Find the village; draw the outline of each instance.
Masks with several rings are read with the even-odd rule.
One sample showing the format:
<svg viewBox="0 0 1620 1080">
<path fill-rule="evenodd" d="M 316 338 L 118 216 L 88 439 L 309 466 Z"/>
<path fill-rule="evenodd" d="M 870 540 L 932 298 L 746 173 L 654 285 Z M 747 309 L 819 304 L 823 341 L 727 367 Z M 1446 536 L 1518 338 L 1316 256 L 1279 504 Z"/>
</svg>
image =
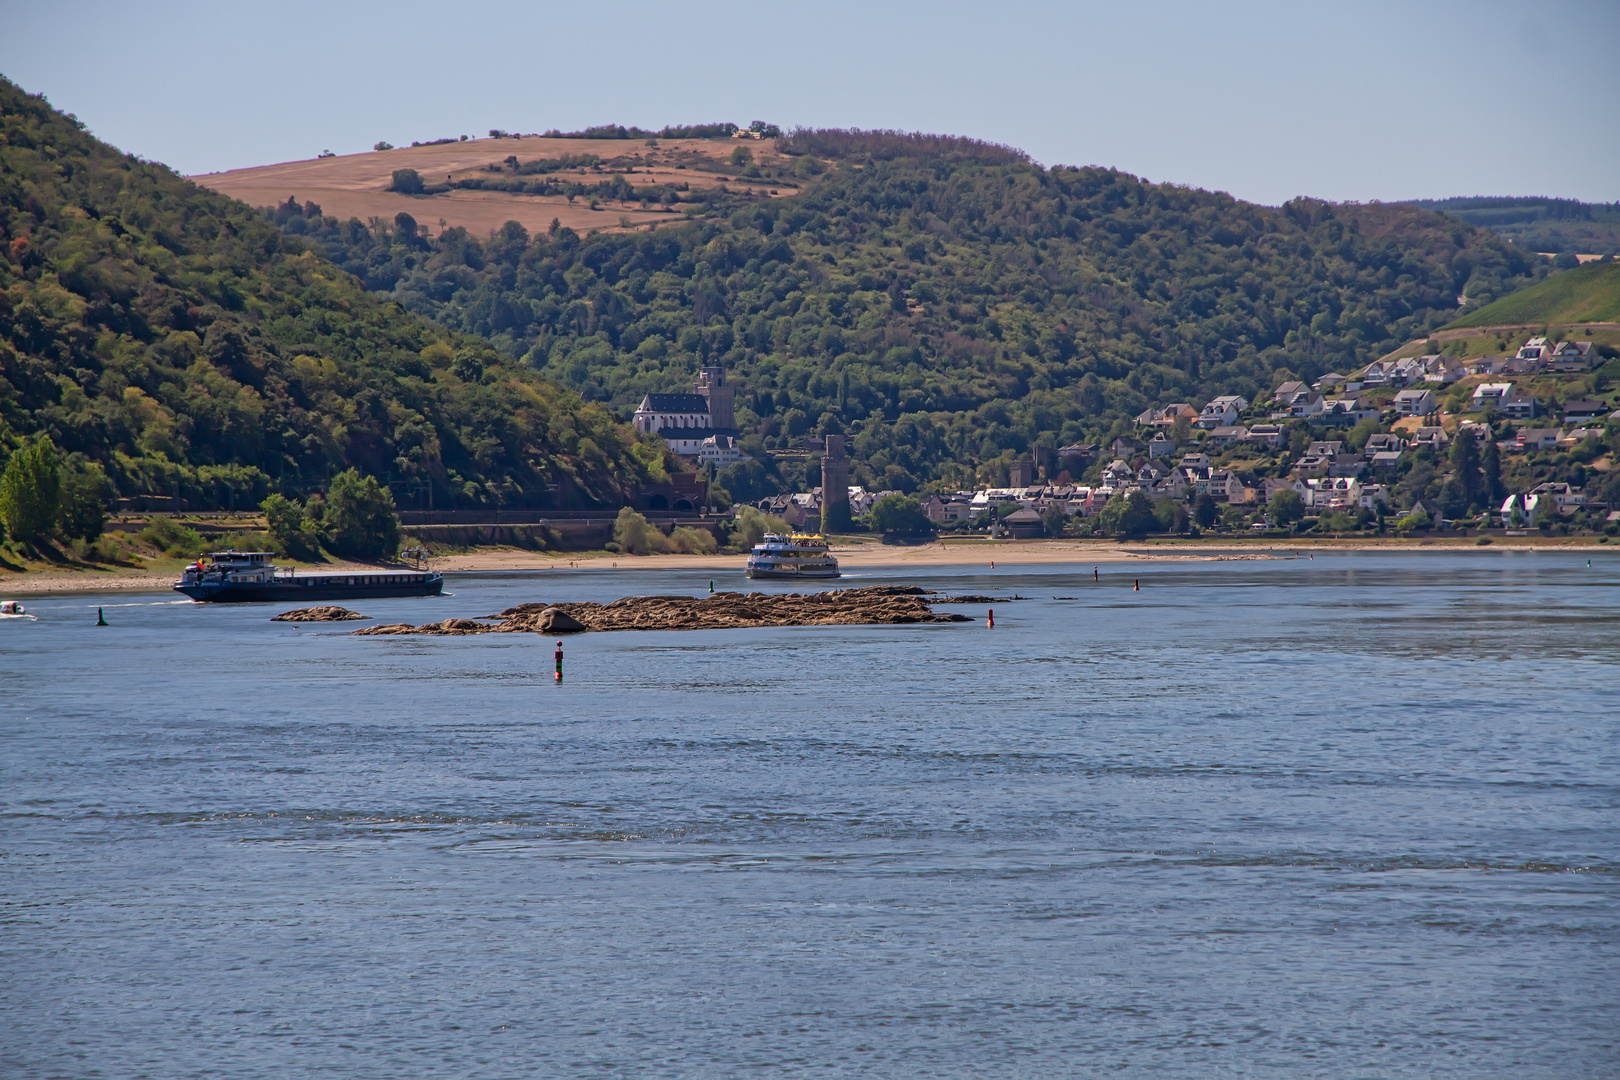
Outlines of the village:
<svg viewBox="0 0 1620 1080">
<path fill-rule="evenodd" d="M 1288 379 L 1254 402 L 1238 394 L 1218 395 L 1199 407 L 1183 401 L 1151 407 L 1136 416 L 1132 432 L 1101 442 L 1036 448 L 1007 467 L 1004 485 L 911 494 L 934 529 L 1020 539 L 1119 532 L 1104 511 L 1136 492 L 1150 501 L 1159 516 L 1152 531 L 1268 534 L 1311 526 L 1329 532 L 1472 528 L 1620 531 L 1620 510 L 1598 493 L 1609 463 L 1606 426 L 1620 421 L 1620 409 L 1588 397 L 1560 397 L 1559 391 L 1587 387 L 1600 356 L 1591 343 L 1532 336 L 1510 354 L 1466 360 L 1433 353 L 1372 363 L 1354 374 L 1327 373 L 1310 383 Z M 733 390 L 722 368 L 706 367 L 691 394 L 647 395 L 633 421 L 638 430 L 663 436 L 671 449 L 711 473 L 747 459 L 733 424 Z M 771 496 L 751 504 L 798 530 L 823 529 L 827 486 Z M 882 497 L 906 494 L 847 486 L 848 520 L 859 522 Z M 829 453 L 842 458 L 843 438 L 829 437 Z"/>
</svg>

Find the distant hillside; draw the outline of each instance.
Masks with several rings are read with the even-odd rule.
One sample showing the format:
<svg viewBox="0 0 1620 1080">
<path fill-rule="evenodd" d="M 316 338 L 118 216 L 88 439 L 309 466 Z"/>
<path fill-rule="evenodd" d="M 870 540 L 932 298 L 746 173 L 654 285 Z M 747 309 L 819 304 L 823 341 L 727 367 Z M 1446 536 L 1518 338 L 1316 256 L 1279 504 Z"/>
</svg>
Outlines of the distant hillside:
<svg viewBox="0 0 1620 1080">
<path fill-rule="evenodd" d="M 1501 325 L 1525 325 L 1620 321 L 1620 260 L 1603 263 L 1593 263 L 1563 272 L 1481 308 L 1448 325 L 1455 328 Z"/>
<path fill-rule="evenodd" d="M 609 500 L 645 474 L 626 433 L 607 412 L 521 368 L 506 366 L 486 343 L 445 330 L 372 293 L 247 207 L 97 141 L 75 120 L 0 78 L 0 458 L 28 438 L 48 433 L 62 449 L 99 462 L 123 494 L 179 495 L 195 505 L 254 505 L 273 487 L 300 495 L 351 464 L 392 483 L 401 503 L 461 504 Z"/>
<path fill-rule="evenodd" d="M 635 233 L 583 238 L 566 228 L 551 236 L 510 225 L 490 239 L 451 229 L 426 242 L 406 231 L 293 213 L 285 222 L 412 310 L 474 334 L 627 416 L 645 392 L 684 389 L 702 358 L 723 358 L 739 386 L 738 417 L 746 432 L 774 448 L 834 430 L 852 435 L 860 482 L 908 488 L 931 480 L 965 482 L 978 467 L 993 473 L 1015 454 L 1101 435 L 1153 403 L 1270 391 L 1284 377 L 1308 377 L 1361 364 L 1455 317 L 1460 293 L 1483 302 L 1512 292 L 1551 271 L 1547 261 L 1491 234 L 1414 207 L 1334 204 L 1302 199 L 1274 209 L 1099 168 L 1040 168 L 1012 149 L 962 139 L 889 133 L 799 131 L 778 142 L 788 176 L 833 167 L 798 196 L 738 201 L 727 216 Z"/>
<path fill-rule="evenodd" d="M 1620 203 L 1600 204 L 1583 203 L 1576 200 L 1533 197 L 1473 197 L 1436 200 L 1416 200 L 1405 204 L 1444 213 L 1478 227 L 1489 229 L 1531 251 L 1578 254 L 1620 254 Z"/>
</svg>

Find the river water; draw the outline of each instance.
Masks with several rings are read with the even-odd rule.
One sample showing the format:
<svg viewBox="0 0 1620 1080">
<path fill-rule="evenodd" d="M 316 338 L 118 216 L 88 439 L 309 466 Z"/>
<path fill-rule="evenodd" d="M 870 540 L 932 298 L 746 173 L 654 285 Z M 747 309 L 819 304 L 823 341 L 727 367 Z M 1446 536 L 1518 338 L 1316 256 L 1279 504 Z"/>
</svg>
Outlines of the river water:
<svg viewBox="0 0 1620 1080">
<path fill-rule="evenodd" d="M 298 628 L 266 621 L 278 607 L 197 605 L 154 594 L 38 598 L 39 623 L 0 625 L 0 1076 L 32 1077 L 622 1077 L 758 1076 L 1615 1077 L 1620 1059 L 1620 558 L 1481 551 L 1176 564 L 1026 569 L 863 572 L 843 585 L 894 581 L 1031 598 L 996 606 L 996 622 L 940 626 L 582 635 L 568 640 L 565 682 L 552 682 L 551 642 L 531 636 L 352 638 L 344 625 Z M 549 572 L 457 577 L 451 597 L 370 601 L 359 609 L 389 622 L 483 615 L 518 602 L 706 592 L 711 572 Z"/>
</svg>

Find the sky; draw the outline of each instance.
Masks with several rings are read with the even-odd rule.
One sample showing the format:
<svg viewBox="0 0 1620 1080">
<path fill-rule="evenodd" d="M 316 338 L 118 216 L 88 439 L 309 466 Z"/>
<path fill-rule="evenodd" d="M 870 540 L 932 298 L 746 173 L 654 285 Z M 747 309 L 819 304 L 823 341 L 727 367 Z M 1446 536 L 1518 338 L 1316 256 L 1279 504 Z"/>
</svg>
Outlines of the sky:
<svg viewBox="0 0 1620 1080">
<path fill-rule="evenodd" d="M 1361 201 L 1476 195 L 1543 195 L 1620 202 L 1620 0 L 1233 3 L 827 2 L 789 6 L 754 3 L 526 3 L 509 0 L 368 3 L 7 0 L 0 4 L 0 73 L 79 117 L 93 133 L 122 149 L 194 174 L 441 137 L 619 123 L 644 126 L 721 121 L 914 130 L 969 135 L 1022 148 L 1043 164 L 1100 165 L 1274 205 L 1299 195 Z"/>
</svg>

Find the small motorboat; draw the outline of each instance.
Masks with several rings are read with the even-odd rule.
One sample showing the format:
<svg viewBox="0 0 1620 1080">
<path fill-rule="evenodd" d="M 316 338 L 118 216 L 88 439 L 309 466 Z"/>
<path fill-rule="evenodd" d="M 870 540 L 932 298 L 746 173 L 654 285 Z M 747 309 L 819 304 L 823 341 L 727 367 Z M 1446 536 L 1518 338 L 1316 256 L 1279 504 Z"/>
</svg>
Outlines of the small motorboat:
<svg viewBox="0 0 1620 1080">
<path fill-rule="evenodd" d="M 22 602 L 11 600 L 0 601 L 0 619 L 9 619 L 37 621 L 35 616 L 28 614 Z"/>
</svg>

